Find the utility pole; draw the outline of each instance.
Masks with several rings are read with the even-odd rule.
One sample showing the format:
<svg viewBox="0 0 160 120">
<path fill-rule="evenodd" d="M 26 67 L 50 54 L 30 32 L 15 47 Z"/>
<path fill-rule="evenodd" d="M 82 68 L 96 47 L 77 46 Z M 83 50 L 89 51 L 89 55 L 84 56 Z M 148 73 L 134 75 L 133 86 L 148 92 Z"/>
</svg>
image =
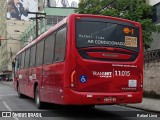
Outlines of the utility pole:
<svg viewBox="0 0 160 120">
<path fill-rule="evenodd" d="M 33 18 L 29 18 L 31 19 L 35 19 L 36 21 L 36 37 L 38 37 L 38 19 L 42 19 L 46 17 L 46 14 L 46 13 L 33 12 L 28 12 L 28 14 L 35 14 L 37 16 Z M 38 17 L 38 15 L 44 15 L 45 17 Z"/>
</svg>

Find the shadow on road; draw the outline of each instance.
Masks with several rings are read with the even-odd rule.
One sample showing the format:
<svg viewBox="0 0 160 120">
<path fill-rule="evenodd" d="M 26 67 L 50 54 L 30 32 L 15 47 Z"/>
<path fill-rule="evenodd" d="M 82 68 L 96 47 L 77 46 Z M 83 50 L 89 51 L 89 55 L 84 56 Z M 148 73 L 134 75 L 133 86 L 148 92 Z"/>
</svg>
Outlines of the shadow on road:
<svg viewBox="0 0 160 120">
<path fill-rule="evenodd" d="M 6 99 L 9 106 L 11 106 L 11 108 L 15 108 L 12 110 L 21 110 L 18 112 L 26 112 L 41 113 L 42 115 L 42 117 L 46 117 L 50 119 L 59 118 L 60 120 L 64 120 L 60 118 L 64 118 L 68 120 L 76 120 L 74 119 L 83 120 L 89 119 L 96 120 L 114 120 L 112 119 L 119 120 L 133 120 L 138 119 L 137 116 L 137 114 L 141 115 L 143 114 L 147 114 L 147 112 L 138 110 L 130 109 L 124 107 L 112 105 L 98 105 L 94 108 L 90 108 L 85 106 L 61 105 L 49 104 L 47 102 L 43 108 L 44 109 L 37 109 L 33 99 L 29 98 L 30 97 L 25 97 L 21 99 L 17 98 L 19 97 L 15 95 L 16 96 L 11 96 L 3 97 L 3 101 L 4 100 Z M 13 102 L 14 104 L 14 105 L 12 104 Z M 46 120 L 48 120 L 47 118 Z"/>
<path fill-rule="evenodd" d="M 85 106 L 76 106 L 68 105 L 66 106 L 62 105 L 46 104 L 45 103 L 45 107 L 43 109 L 42 114 L 44 113 L 44 116 L 61 117 L 67 117 L 74 119 L 74 120 L 78 118 L 78 119 L 82 119 L 85 120 L 86 118 L 89 119 L 102 120 L 113 119 L 124 120 L 128 120 L 127 116 L 128 117 L 136 117 L 137 112 L 129 111 L 113 111 L 113 110 L 111 111 L 107 109 L 102 109 L 101 107 L 97 107 L 97 106 L 94 108 L 89 107 Z M 107 108 L 107 107 L 108 106 L 104 107 Z"/>
<path fill-rule="evenodd" d="M 126 114 L 127 111 L 111 111 L 103 109 L 100 108 L 102 107 L 97 107 L 97 106 L 93 108 L 86 106 L 81 106 L 65 105 L 57 105 L 53 104 L 45 103 L 45 107 L 44 105 L 43 109 L 37 109 L 36 113 L 37 112 L 41 112 L 42 114 L 42 116 L 49 117 L 63 117 L 71 119 L 81 119 L 85 120 L 86 118 L 90 119 L 101 120 L 108 120 L 109 118 L 111 119 L 128 120 L 126 116 L 125 118 L 123 117 L 127 115 Z M 22 99 L 26 99 L 26 102 L 29 102 L 34 105 L 36 109 L 36 105 L 34 104 L 34 100 L 30 98 L 26 97 Z M 133 116 L 130 111 L 130 115 L 127 117 L 131 117 Z"/>
</svg>

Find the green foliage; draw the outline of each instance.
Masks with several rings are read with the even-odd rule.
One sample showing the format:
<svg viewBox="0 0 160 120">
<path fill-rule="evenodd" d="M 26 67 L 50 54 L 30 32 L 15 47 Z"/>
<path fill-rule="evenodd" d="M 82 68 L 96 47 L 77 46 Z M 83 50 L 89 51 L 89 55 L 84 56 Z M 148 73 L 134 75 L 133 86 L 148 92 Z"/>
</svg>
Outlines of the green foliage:
<svg viewBox="0 0 160 120">
<path fill-rule="evenodd" d="M 98 14 L 102 15 L 118 17 L 135 21 L 140 22 L 142 26 L 143 32 L 144 47 L 147 49 L 151 44 L 153 40 L 151 36 L 152 32 L 160 32 L 160 26 L 156 25 L 155 24 L 152 19 L 153 15 L 153 7 L 146 3 L 145 0 L 80 0 L 78 9 L 76 11 L 77 13 L 84 14 Z"/>
</svg>

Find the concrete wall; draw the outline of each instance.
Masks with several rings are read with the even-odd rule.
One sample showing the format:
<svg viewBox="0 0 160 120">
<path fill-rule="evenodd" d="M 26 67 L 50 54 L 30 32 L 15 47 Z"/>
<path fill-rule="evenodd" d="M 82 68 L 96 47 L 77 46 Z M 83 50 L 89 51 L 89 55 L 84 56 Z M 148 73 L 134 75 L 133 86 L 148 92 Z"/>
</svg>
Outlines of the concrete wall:
<svg viewBox="0 0 160 120">
<path fill-rule="evenodd" d="M 160 37 L 160 33 L 152 33 L 153 42 L 152 43 L 149 49 L 148 48 L 149 51 L 154 50 L 160 49 L 160 41 L 159 43 Z"/>
<path fill-rule="evenodd" d="M 19 37 L 23 32 L 24 34 L 25 29 L 33 22 L 29 21 L 25 21 L 19 20 L 21 21 L 15 20 L 7 20 L 7 38 L 8 38 L 6 46 L 4 44 L 3 48 L 4 47 L 7 49 L 8 55 L 9 56 L 5 55 L 1 57 L 4 57 L 6 62 L 7 62 L 7 69 L 11 71 L 12 69 L 12 60 L 15 56 L 17 52 L 21 49 L 21 42 L 22 42 L 20 38 Z M 11 58 L 10 54 L 11 56 L 11 51 L 12 53 L 12 58 Z M 19 31 L 20 32 L 15 32 L 15 31 Z"/>
<path fill-rule="evenodd" d="M 150 2 L 149 3 L 150 5 L 154 5 L 160 2 L 160 0 L 146 0 Z"/>
<path fill-rule="evenodd" d="M 145 63 L 144 72 L 144 88 L 145 92 L 151 94 L 151 95 L 155 94 L 156 95 L 160 95 L 160 61 L 152 61 L 148 63 Z"/>
</svg>

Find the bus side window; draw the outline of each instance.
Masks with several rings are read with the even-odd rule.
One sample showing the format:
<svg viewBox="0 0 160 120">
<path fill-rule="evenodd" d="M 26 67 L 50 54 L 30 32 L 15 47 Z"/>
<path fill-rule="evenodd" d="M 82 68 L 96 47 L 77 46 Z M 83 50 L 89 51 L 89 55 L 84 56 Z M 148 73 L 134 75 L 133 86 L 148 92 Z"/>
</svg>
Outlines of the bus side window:
<svg viewBox="0 0 160 120">
<path fill-rule="evenodd" d="M 18 69 L 19 71 L 19 56 L 17 57 L 16 58 L 14 62 L 14 67 L 15 65 L 14 69 L 15 73 Z"/>
<path fill-rule="evenodd" d="M 55 35 L 56 34 L 51 34 L 50 36 L 45 39 L 44 52 L 44 59 L 43 57 L 44 61 L 43 63 L 45 64 L 49 64 L 53 62 L 54 50 Z"/>
<path fill-rule="evenodd" d="M 12 63 L 12 72 L 14 77 L 15 75 L 16 65 L 15 67 L 16 63 L 16 58 L 15 58 Z"/>
<path fill-rule="evenodd" d="M 17 70 L 20 70 L 21 58 L 21 53 L 18 57 L 17 64 Z"/>
<path fill-rule="evenodd" d="M 66 45 L 66 27 L 65 27 L 61 29 L 56 33 L 55 51 L 54 62 L 64 61 L 65 57 Z"/>
<path fill-rule="evenodd" d="M 17 61 L 16 66 L 17 64 L 16 69 L 19 70 L 20 70 L 20 58 L 18 58 Z"/>
<path fill-rule="evenodd" d="M 29 67 L 31 67 L 35 66 L 35 62 L 36 50 L 36 45 L 35 45 L 31 47 L 30 54 L 30 61 L 29 59 L 30 63 L 29 61 Z"/>
<path fill-rule="evenodd" d="M 36 66 L 38 66 L 42 65 L 43 61 L 43 53 L 44 49 L 43 51 L 44 47 L 44 40 L 42 41 L 37 44 L 36 55 Z"/>
<path fill-rule="evenodd" d="M 24 68 L 25 56 L 25 52 L 22 52 L 21 59 L 21 63 L 20 68 L 23 69 Z"/>
<path fill-rule="evenodd" d="M 12 68 L 14 71 L 15 68 L 16 58 L 12 63 Z"/>
<path fill-rule="evenodd" d="M 15 64 L 15 71 L 19 70 L 18 69 L 18 59 L 16 59 Z"/>
<path fill-rule="evenodd" d="M 25 62 L 24 67 L 27 68 L 29 67 L 29 63 L 30 55 L 30 49 L 27 49 L 25 52 L 25 56 L 26 54 L 25 58 Z"/>
</svg>

